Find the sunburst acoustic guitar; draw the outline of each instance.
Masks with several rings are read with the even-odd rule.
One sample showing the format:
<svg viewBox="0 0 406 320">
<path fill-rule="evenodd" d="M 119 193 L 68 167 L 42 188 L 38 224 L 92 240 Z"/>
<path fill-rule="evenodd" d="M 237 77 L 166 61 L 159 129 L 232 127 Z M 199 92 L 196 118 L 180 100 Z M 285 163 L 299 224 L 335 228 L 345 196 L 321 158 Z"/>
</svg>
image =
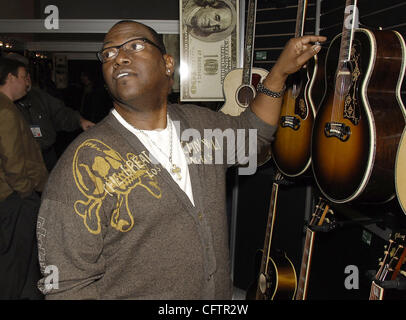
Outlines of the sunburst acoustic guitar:
<svg viewBox="0 0 406 320">
<path fill-rule="evenodd" d="M 259 274 L 254 282 L 247 291 L 247 300 L 292 300 L 295 296 L 297 285 L 296 271 L 292 262 L 284 251 L 271 245 L 273 238 L 274 227 L 276 219 L 277 204 L 279 185 L 283 179 L 281 174 L 277 173 L 272 189 L 266 230 L 264 244 L 263 248 Z"/>
<path fill-rule="evenodd" d="M 396 153 L 402 131 L 405 126 L 404 108 L 401 102 L 399 89 L 404 76 L 405 44 L 401 35 L 397 31 L 385 30 L 374 31 L 366 29 L 355 29 L 354 22 L 357 16 L 357 0 L 347 0 L 342 33 L 332 40 L 327 51 L 325 69 L 326 90 L 317 112 L 312 133 L 311 153 L 313 173 L 319 189 L 328 200 L 338 203 L 344 203 L 355 200 L 367 203 L 382 203 L 393 199 L 395 195 L 394 170 Z"/>
<path fill-rule="evenodd" d="M 277 167 L 281 173 L 287 176 L 294 177 L 301 175 L 309 169 L 311 164 L 310 148 L 311 136 L 311 131 L 313 126 L 316 109 L 316 103 L 313 99 L 312 91 L 318 71 L 318 57 L 321 55 L 317 55 L 308 62 L 308 63 L 295 73 L 289 76 L 286 82 L 286 90 L 283 99 L 278 127 L 272 147 L 273 158 Z M 299 0 L 296 20 L 295 37 L 299 37 L 304 35 L 304 28 L 306 16 L 307 0 Z"/>
</svg>

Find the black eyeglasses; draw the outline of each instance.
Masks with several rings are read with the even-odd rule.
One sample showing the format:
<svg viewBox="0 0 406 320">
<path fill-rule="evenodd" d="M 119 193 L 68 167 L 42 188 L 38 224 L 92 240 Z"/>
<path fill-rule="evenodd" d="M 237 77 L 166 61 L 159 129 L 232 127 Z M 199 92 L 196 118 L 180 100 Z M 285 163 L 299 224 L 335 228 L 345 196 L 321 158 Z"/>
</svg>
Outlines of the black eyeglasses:
<svg viewBox="0 0 406 320">
<path fill-rule="evenodd" d="M 145 49 L 145 42 L 152 45 L 159 49 L 162 54 L 166 52 L 159 46 L 153 42 L 148 39 L 144 38 L 136 38 L 127 41 L 120 45 L 111 47 L 105 48 L 98 52 L 97 51 L 97 56 L 100 61 L 104 63 L 113 59 L 118 55 L 120 48 L 122 48 L 127 52 L 132 53 L 139 52 Z"/>
</svg>

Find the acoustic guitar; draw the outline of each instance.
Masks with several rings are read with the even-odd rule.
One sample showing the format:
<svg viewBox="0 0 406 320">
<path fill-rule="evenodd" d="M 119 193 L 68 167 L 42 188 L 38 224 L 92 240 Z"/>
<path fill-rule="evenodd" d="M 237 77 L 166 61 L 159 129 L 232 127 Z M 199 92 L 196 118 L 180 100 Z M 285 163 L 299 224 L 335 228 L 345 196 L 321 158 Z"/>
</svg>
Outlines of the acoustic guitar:
<svg viewBox="0 0 406 320">
<path fill-rule="evenodd" d="M 286 254 L 286 253 L 279 249 L 274 248 L 271 246 L 274 224 L 275 224 L 277 203 L 279 184 L 282 179 L 281 175 L 278 173 L 272 188 L 265 239 L 262 253 L 262 257 L 259 275 L 254 283 L 247 291 L 247 300 L 290 300 L 294 299 L 297 286 L 296 272 L 293 263 Z"/>
<path fill-rule="evenodd" d="M 357 14 L 357 0 L 347 0 L 342 33 L 332 40 L 327 51 L 325 69 L 325 78 L 326 90 L 317 112 L 312 133 L 311 153 L 313 173 L 319 189 L 328 200 L 338 203 L 344 203 L 355 200 L 365 203 L 383 203 L 394 198 L 395 194 L 394 171 L 396 153 L 401 134 L 405 125 L 404 108 L 401 104 L 399 87 L 404 77 L 405 44 L 401 35 L 397 31 L 381 30 L 355 29 L 354 24 Z"/>
<path fill-rule="evenodd" d="M 319 201 L 315 208 L 315 212 L 313 213 L 306 231 L 306 236 L 302 255 L 302 259 L 299 279 L 298 283 L 298 287 L 296 295 L 295 300 L 306 300 L 307 298 L 311 266 L 314 245 L 316 238 L 317 231 L 314 231 L 315 227 L 325 226 L 329 225 L 333 227 L 335 222 L 334 213 L 327 202 L 323 198 L 319 198 Z"/>
<path fill-rule="evenodd" d="M 277 167 L 281 173 L 287 176 L 293 177 L 301 175 L 309 169 L 311 164 L 310 148 L 312 128 L 316 111 L 316 106 L 313 100 L 312 91 L 318 71 L 318 57 L 317 55 L 298 71 L 287 78 L 286 85 L 286 90 L 283 99 L 278 127 L 272 147 L 273 158 Z M 298 4 L 295 33 L 295 37 L 300 37 L 304 35 L 304 25 L 306 16 L 307 0 L 299 0 Z"/>
<path fill-rule="evenodd" d="M 259 82 L 261 82 L 266 78 L 268 71 L 261 68 L 252 68 L 253 59 L 256 12 L 257 0 L 249 0 L 248 7 L 246 32 L 245 37 L 245 44 L 243 68 L 234 69 L 227 73 L 224 79 L 223 86 L 223 90 L 225 98 L 225 102 L 219 111 L 233 116 L 237 116 L 243 112 L 249 105 L 256 95 L 256 88 Z"/>
<path fill-rule="evenodd" d="M 395 186 L 397 198 L 401 208 L 404 214 L 406 214 L 406 127 L 402 134 L 398 148 L 395 163 Z"/>
<path fill-rule="evenodd" d="M 389 244 L 385 246 L 384 255 L 379 264 L 379 268 L 371 285 L 369 300 L 383 300 L 386 298 L 398 299 L 400 297 L 396 294 L 396 290 L 390 290 L 393 289 L 406 289 L 406 273 L 404 265 L 406 261 L 406 248 L 405 233 L 397 232 L 393 234 L 389 240 Z"/>
</svg>

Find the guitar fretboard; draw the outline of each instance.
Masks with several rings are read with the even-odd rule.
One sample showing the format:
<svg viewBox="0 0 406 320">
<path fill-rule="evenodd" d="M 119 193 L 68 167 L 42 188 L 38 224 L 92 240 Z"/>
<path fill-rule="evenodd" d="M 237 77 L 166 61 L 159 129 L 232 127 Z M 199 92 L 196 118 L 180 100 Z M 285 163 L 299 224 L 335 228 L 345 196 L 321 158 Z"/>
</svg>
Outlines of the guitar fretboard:
<svg viewBox="0 0 406 320">
<path fill-rule="evenodd" d="M 304 24 L 306 15 L 307 1 L 308 0 L 299 0 L 298 2 L 298 6 L 296 22 L 295 33 L 295 38 L 300 37 L 304 35 Z"/>
<path fill-rule="evenodd" d="M 268 264 L 270 260 L 271 241 L 272 241 L 273 228 L 275 220 L 275 215 L 277 199 L 278 191 L 279 187 L 278 183 L 273 183 L 270 202 L 270 206 L 269 208 L 267 225 L 266 229 L 265 238 L 261 263 L 260 274 L 268 275 Z M 256 300 L 262 300 L 266 298 L 258 285 L 256 296 Z"/>
<path fill-rule="evenodd" d="M 354 31 L 357 12 L 357 0 L 347 0 L 346 5 L 343 24 L 342 32 L 342 36 L 340 48 L 339 61 L 340 64 L 347 61 L 350 61 L 351 56 L 351 52 L 352 42 Z"/>
<path fill-rule="evenodd" d="M 251 73 L 253 57 L 254 36 L 255 32 L 256 13 L 256 9 L 257 1 L 255 0 L 250 0 L 248 5 L 247 22 L 245 38 L 245 42 L 244 59 L 243 69 L 242 84 L 245 85 L 251 85 Z"/>
<path fill-rule="evenodd" d="M 308 228 L 306 234 L 305 244 L 303 252 L 300 274 L 297 292 L 295 300 L 306 300 L 307 290 L 308 281 L 311 263 L 311 259 L 313 251 L 313 247 L 315 235 L 315 232 L 314 232 Z"/>
<path fill-rule="evenodd" d="M 325 222 L 332 223 L 326 217 L 328 213 L 332 214 L 329 205 L 324 203 L 324 201 L 320 198 L 318 203 L 315 208 L 315 212 L 313 214 L 306 232 L 306 237 L 303 251 L 300 275 L 298 283 L 298 287 L 295 299 L 298 300 L 306 300 L 307 296 L 309 277 L 314 244 L 315 238 L 315 232 L 311 230 L 311 226 L 322 226 Z"/>
<path fill-rule="evenodd" d="M 374 282 L 372 282 L 370 294 L 369 300 L 383 300 L 384 290 L 383 288 L 379 286 Z"/>
</svg>

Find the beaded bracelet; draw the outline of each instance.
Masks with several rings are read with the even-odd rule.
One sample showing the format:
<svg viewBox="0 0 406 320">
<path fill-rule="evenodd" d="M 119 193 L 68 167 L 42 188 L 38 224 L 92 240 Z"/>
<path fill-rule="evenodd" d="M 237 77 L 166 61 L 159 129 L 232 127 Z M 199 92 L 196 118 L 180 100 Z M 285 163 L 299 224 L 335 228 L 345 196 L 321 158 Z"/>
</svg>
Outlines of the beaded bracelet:
<svg viewBox="0 0 406 320">
<path fill-rule="evenodd" d="M 277 92 L 272 91 L 267 88 L 260 82 L 257 86 L 257 92 L 259 92 L 264 93 L 264 94 L 274 98 L 281 98 L 284 93 L 286 89 L 286 85 L 285 84 L 281 91 Z"/>
</svg>

